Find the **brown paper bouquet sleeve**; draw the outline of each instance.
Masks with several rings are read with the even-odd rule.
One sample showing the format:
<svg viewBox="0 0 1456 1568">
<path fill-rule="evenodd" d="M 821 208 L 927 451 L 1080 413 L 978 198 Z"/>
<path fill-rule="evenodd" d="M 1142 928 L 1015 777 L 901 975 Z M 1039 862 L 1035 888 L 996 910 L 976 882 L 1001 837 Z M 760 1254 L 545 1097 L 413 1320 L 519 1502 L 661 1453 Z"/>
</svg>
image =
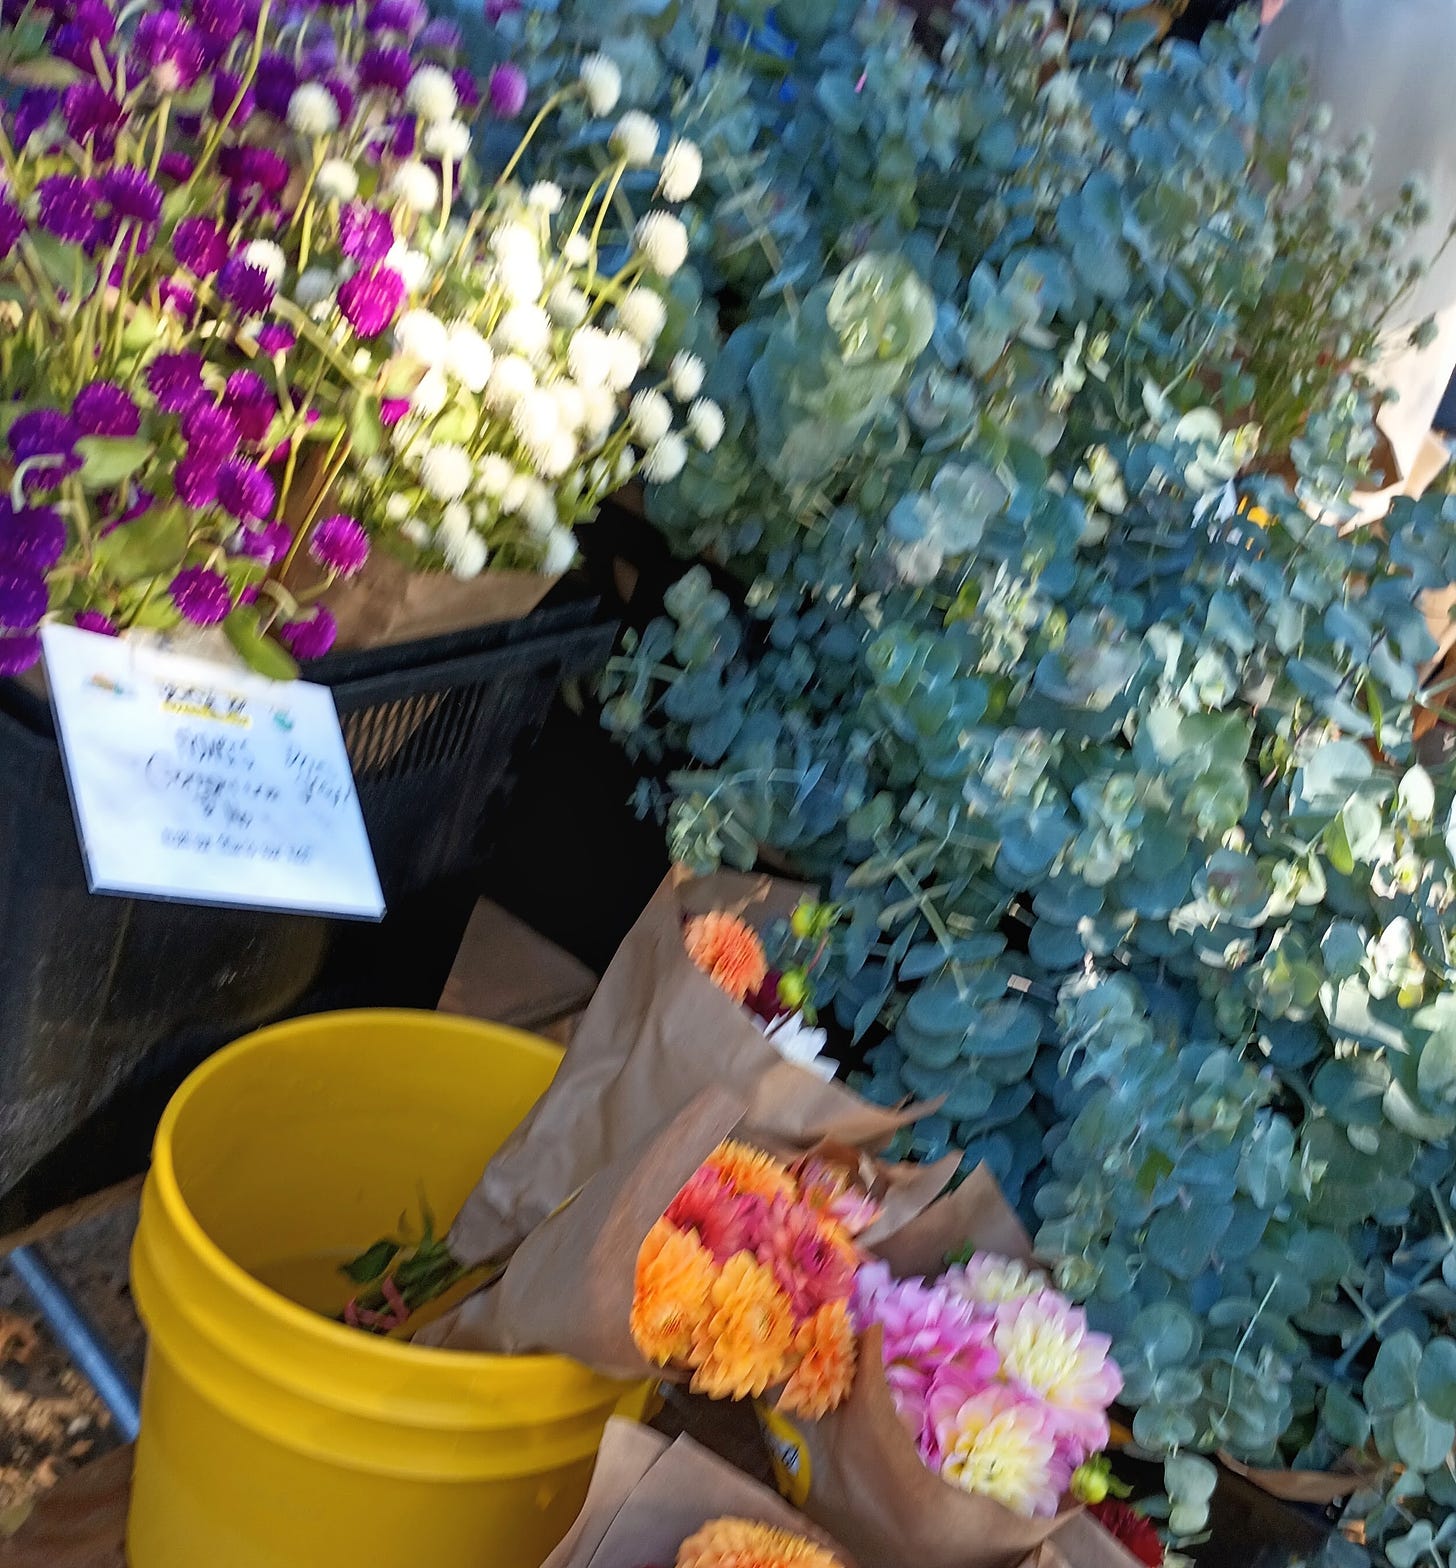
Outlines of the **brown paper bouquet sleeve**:
<svg viewBox="0 0 1456 1568">
<path fill-rule="evenodd" d="M 744 1130 L 762 1142 L 805 1148 L 824 1138 L 875 1149 L 922 1110 L 891 1111 L 871 1105 L 849 1090 L 784 1061 L 748 1015 L 699 971 L 685 950 L 684 920 L 709 910 L 731 910 L 758 928 L 790 912 L 805 891 L 797 883 L 722 874 L 696 880 L 676 873 L 664 882 L 619 948 L 579 1026 L 553 1085 L 491 1161 L 451 1228 L 450 1249 L 462 1263 L 473 1264 L 503 1256 L 599 1172 L 677 1114 L 705 1089 L 715 1085 L 745 1098 Z"/>
</svg>

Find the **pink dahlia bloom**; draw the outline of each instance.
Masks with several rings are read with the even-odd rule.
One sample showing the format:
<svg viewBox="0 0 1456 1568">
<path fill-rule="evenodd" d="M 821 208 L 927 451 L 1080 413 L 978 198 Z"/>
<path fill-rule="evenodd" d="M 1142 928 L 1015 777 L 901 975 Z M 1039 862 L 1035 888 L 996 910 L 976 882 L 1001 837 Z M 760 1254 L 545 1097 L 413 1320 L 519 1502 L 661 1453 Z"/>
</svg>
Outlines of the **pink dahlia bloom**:
<svg viewBox="0 0 1456 1568">
<path fill-rule="evenodd" d="M 701 1167 L 675 1198 L 667 1211 L 666 1218 L 681 1229 L 696 1231 L 701 1242 L 721 1266 L 738 1253 L 755 1249 L 766 1220 L 767 1206 L 761 1198 L 750 1194 L 739 1194 L 719 1174 Z"/>
<path fill-rule="evenodd" d="M 777 1282 L 789 1300 L 796 1320 L 802 1322 L 830 1302 L 848 1300 L 854 1284 L 856 1260 L 852 1251 L 836 1242 L 827 1232 L 817 1213 L 805 1203 L 777 1200 L 770 1206 L 756 1252 L 758 1261 L 771 1269 Z"/>
<path fill-rule="evenodd" d="M 997 1310 L 993 1339 L 1006 1380 L 1043 1399 L 1053 1415 L 1061 1448 L 1074 1466 L 1107 1444 L 1110 1435 L 1106 1412 L 1123 1387 L 1119 1368 L 1109 1357 L 1110 1339 L 1088 1329 L 1085 1313 L 1050 1289 L 1037 1295 L 1008 1302 Z"/>
<path fill-rule="evenodd" d="M 938 1470 L 945 1480 L 969 1492 L 990 1497 L 1017 1514 L 1028 1517 L 1053 1517 L 1072 1473 L 1058 1452 L 1053 1414 L 1041 1401 L 1003 1384 L 991 1384 L 967 1395 L 954 1378 L 946 1377 L 931 1393 L 928 1413 L 940 1455 Z"/>
</svg>

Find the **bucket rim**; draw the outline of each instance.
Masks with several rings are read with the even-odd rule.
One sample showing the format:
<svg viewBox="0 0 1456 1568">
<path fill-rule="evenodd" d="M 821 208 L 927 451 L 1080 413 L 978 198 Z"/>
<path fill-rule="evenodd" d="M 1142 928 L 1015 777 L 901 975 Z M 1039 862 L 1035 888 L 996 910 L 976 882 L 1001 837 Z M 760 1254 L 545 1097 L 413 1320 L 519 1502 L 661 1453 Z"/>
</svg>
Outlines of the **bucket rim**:
<svg viewBox="0 0 1456 1568">
<path fill-rule="evenodd" d="M 301 1360 L 310 1341 L 333 1354 L 345 1353 L 362 1358 L 361 1366 L 409 1373 L 420 1382 L 416 1390 L 424 1395 L 426 1383 L 439 1382 L 431 1391 L 448 1399 L 480 1377 L 527 1390 L 547 1377 L 565 1394 L 579 1390 L 583 1409 L 600 1405 L 605 1387 L 620 1387 L 622 1381 L 597 1373 L 566 1356 L 548 1353 L 504 1354 L 446 1349 L 370 1335 L 312 1311 L 258 1280 L 213 1240 L 186 1202 L 173 1160 L 173 1132 L 195 1096 L 239 1059 L 269 1049 L 280 1035 L 297 1036 L 315 1025 L 334 1030 L 351 1022 L 424 1024 L 440 1033 L 508 1035 L 517 1044 L 555 1064 L 565 1054 L 559 1046 L 511 1026 L 421 1009 L 349 1009 L 305 1015 L 250 1032 L 215 1053 L 191 1073 L 174 1094 L 158 1124 L 149 1178 L 167 1222 L 208 1273 L 222 1286 L 277 1325 L 299 1333 Z"/>
</svg>

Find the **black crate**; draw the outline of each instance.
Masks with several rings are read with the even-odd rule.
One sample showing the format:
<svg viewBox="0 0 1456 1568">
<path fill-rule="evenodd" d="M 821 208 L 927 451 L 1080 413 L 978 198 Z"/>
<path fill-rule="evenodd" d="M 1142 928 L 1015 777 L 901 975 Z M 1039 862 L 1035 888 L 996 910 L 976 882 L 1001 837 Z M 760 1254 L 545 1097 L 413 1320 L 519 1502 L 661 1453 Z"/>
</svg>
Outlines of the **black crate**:
<svg viewBox="0 0 1456 1568">
<path fill-rule="evenodd" d="M 381 925 L 91 895 L 88 891 L 48 706 L 25 688 L 0 681 L 0 1193 L 9 1192 L 34 1163 L 121 1087 L 151 1076 L 172 1078 L 233 1037 L 278 1018 L 342 1006 L 434 1006 L 476 897 L 478 868 L 491 848 L 491 831 L 562 681 L 594 672 L 610 651 L 614 628 L 601 620 L 594 600 L 544 608 L 522 620 L 399 647 L 333 656 L 309 668 L 308 677 L 332 687 L 389 911 Z"/>
</svg>

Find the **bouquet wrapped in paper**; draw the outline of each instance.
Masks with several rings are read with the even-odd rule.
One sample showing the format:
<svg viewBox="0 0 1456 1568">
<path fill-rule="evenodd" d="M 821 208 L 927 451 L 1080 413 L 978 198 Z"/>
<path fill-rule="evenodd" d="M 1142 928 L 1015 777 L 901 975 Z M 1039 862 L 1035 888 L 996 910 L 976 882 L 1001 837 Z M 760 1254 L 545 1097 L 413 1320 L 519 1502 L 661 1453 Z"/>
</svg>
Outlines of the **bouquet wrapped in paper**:
<svg viewBox="0 0 1456 1568">
<path fill-rule="evenodd" d="M 817 1420 L 802 1421 L 782 1403 L 761 1410 L 782 1490 L 814 1520 L 829 1521 L 855 1555 L 882 1568 L 1101 1568 L 1138 1562 L 1107 1530 L 1080 1512 L 1070 1493 L 1074 1472 L 1108 1442 L 1107 1408 L 1122 1386 L 1105 1337 L 1089 1333 L 1082 1312 L 1065 1301 L 1031 1262 L 1030 1241 L 987 1170 L 981 1166 L 955 1191 L 933 1203 L 875 1245 L 876 1259 L 858 1270 L 851 1316 L 862 1338 L 855 1382 L 847 1398 Z"/>
<path fill-rule="evenodd" d="M 673 1441 L 634 1424 L 615 1419 L 607 1428 L 586 1502 L 574 1528 L 542 1568 L 855 1568 L 849 1557 L 777 1496 L 687 1438 Z"/>
</svg>

